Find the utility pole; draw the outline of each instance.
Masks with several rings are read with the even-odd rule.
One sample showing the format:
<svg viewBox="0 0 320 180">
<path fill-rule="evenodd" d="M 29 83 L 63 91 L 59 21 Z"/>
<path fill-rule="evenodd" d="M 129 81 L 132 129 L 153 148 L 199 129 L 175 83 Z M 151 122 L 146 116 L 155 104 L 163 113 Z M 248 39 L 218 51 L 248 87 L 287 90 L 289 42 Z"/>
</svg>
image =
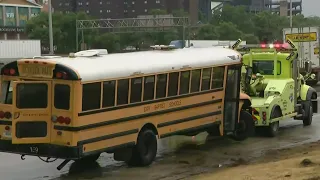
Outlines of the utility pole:
<svg viewBox="0 0 320 180">
<path fill-rule="evenodd" d="M 290 0 L 290 27 L 291 29 L 293 25 L 292 22 L 293 24 L 292 19 L 293 19 L 292 10 L 293 9 L 292 0 Z"/>
<path fill-rule="evenodd" d="M 52 55 L 54 54 L 53 41 L 53 34 L 52 19 L 52 7 L 51 0 L 48 0 L 49 14 L 48 12 L 49 18 L 48 16 L 49 20 L 49 38 L 50 46 L 50 50 L 49 54 Z"/>
</svg>

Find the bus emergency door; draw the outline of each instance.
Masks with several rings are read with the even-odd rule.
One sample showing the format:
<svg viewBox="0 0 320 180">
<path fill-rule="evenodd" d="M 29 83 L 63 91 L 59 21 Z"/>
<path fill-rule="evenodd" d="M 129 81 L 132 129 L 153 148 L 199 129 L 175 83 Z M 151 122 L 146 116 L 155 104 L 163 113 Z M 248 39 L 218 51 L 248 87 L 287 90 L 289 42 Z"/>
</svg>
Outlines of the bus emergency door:
<svg viewBox="0 0 320 180">
<path fill-rule="evenodd" d="M 50 143 L 50 137 L 52 124 L 51 120 L 52 88 L 52 83 L 49 81 L 13 81 L 13 96 L 12 129 L 12 144 L 27 144 L 46 143 Z"/>
</svg>

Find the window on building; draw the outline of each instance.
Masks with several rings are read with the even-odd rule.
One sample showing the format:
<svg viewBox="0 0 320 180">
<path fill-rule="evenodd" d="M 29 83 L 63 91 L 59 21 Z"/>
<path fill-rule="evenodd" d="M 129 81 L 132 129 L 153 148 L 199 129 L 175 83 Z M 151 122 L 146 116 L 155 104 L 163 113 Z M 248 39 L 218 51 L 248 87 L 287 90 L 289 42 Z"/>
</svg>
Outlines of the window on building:
<svg viewBox="0 0 320 180">
<path fill-rule="evenodd" d="M 160 2 L 160 0 L 156 0 L 156 3 L 159 4 Z"/>
<path fill-rule="evenodd" d="M 147 0 L 145 0 L 144 3 L 147 4 Z"/>
<path fill-rule="evenodd" d="M 132 10 L 132 12 L 135 12 L 135 10 Z"/>
<path fill-rule="evenodd" d="M 135 1 L 132 1 L 132 4 L 135 4 Z"/>
<path fill-rule="evenodd" d="M 86 2 L 86 5 L 89 5 L 89 2 Z"/>
<path fill-rule="evenodd" d="M 100 14 L 101 13 L 104 11 L 100 10 Z"/>
<path fill-rule="evenodd" d="M 143 11 L 148 12 L 148 10 L 146 9 Z"/>
</svg>

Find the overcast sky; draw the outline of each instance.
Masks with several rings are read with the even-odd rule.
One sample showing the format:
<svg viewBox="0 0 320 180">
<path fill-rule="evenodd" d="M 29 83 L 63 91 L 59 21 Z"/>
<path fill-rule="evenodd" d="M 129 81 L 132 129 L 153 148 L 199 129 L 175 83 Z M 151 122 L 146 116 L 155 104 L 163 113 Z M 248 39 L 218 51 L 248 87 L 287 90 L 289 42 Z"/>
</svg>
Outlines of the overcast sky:
<svg viewBox="0 0 320 180">
<path fill-rule="evenodd" d="M 320 16 L 320 0 L 302 0 L 303 4 L 302 2 L 302 13 L 306 16 L 311 16 L 313 15 Z"/>
</svg>

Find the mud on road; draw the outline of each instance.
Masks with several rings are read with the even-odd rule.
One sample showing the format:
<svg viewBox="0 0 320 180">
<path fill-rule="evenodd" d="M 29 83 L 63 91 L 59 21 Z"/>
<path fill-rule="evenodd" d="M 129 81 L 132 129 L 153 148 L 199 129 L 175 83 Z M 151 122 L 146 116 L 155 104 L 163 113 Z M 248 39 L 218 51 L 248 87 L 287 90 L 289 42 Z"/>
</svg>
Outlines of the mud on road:
<svg viewBox="0 0 320 180">
<path fill-rule="evenodd" d="M 291 180 L 320 180 L 320 141 L 312 143 L 310 143 L 296 147 L 279 149 L 277 150 L 271 150 L 266 152 L 265 155 L 252 161 L 247 161 L 239 162 L 239 164 L 235 164 L 236 167 L 232 168 L 223 168 L 215 173 L 203 174 L 195 177 L 189 178 L 195 180 L 210 180 L 219 179 L 242 180 L 282 180 L 286 179 Z"/>
</svg>

